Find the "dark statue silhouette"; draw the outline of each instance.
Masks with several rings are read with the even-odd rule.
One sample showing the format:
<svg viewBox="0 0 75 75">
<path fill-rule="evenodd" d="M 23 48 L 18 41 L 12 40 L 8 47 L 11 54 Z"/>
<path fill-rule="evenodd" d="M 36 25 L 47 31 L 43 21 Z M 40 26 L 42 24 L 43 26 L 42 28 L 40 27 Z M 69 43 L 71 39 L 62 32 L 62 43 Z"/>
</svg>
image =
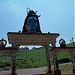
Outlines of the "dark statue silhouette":
<svg viewBox="0 0 75 75">
<path fill-rule="evenodd" d="M 40 33 L 41 32 L 40 27 L 40 25 L 38 17 L 41 17 L 37 15 L 36 12 L 32 11 L 34 10 L 29 10 L 27 13 L 27 18 L 26 16 L 23 28 L 22 33 Z"/>
</svg>

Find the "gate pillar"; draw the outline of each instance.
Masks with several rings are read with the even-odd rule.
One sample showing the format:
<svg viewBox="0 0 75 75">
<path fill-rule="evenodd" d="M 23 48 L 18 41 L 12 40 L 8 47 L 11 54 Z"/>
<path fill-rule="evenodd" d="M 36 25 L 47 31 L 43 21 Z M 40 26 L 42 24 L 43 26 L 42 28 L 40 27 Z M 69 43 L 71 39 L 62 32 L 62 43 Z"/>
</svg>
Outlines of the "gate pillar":
<svg viewBox="0 0 75 75">
<path fill-rule="evenodd" d="M 57 53 L 56 51 L 53 51 L 53 55 L 54 65 L 54 75 L 61 75 L 61 70 L 59 70 L 59 66 L 58 62 Z M 53 48 L 56 47 L 55 43 L 52 43 L 52 46 Z"/>
<path fill-rule="evenodd" d="M 16 51 L 12 52 L 11 53 L 11 75 L 17 75 L 16 70 Z"/>
<path fill-rule="evenodd" d="M 73 68 L 73 72 L 75 75 L 75 53 L 72 54 L 72 58 Z"/>
<path fill-rule="evenodd" d="M 46 45 L 44 46 L 46 50 L 46 55 L 48 68 L 48 73 L 52 73 L 51 68 L 50 57 L 49 45 Z"/>
</svg>

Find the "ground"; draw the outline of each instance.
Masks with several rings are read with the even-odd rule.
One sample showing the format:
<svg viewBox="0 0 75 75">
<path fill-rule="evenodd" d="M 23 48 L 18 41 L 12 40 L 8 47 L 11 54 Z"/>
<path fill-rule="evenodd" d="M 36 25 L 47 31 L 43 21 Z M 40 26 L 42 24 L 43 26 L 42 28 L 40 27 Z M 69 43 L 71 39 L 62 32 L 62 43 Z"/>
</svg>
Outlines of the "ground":
<svg viewBox="0 0 75 75">
<path fill-rule="evenodd" d="M 47 67 L 43 67 L 39 68 L 35 68 L 23 69 L 17 69 L 17 71 L 16 71 L 18 75 L 54 75 L 52 74 L 46 74 L 47 70 Z M 0 75 L 10 75 L 11 71 L 12 70 L 7 70 L 9 71 L 0 71 Z M 66 72 L 62 72 L 62 75 L 75 75 L 75 74 L 71 73 L 73 72 L 68 72 L 64 71 Z"/>
</svg>

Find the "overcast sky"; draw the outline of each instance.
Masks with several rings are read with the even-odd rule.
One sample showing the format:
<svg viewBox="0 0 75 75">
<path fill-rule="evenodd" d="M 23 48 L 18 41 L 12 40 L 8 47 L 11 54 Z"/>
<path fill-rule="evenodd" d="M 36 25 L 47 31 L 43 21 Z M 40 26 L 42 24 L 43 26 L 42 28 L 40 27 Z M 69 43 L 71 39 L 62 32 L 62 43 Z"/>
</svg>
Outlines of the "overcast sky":
<svg viewBox="0 0 75 75">
<path fill-rule="evenodd" d="M 59 33 L 60 35 L 61 36 L 57 39 L 64 38 L 67 42 L 68 43 L 71 38 L 71 37 L 75 37 L 75 26 L 74 21 L 75 23 L 74 16 L 75 18 L 74 13 L 74 8 L 75 10 L 74 6 L 75 8 L 74 4 L 74 0 L 0 0 L 0 39 L 3 38 L 7 39 L 7 32 L 18 32 L 20 29 L 22 32 L 23 23 L 24 25 L 24 20 L 27 14 L 27 11 L 26 10 L 28 6 L 31 10 L 38 11 L 37 14 L 40 15 L 41 13 L 41 17 L 39 18 L 41 29 L 41 31 L 45 33 L 49 32 L 54 33 Z"/>
</svg>

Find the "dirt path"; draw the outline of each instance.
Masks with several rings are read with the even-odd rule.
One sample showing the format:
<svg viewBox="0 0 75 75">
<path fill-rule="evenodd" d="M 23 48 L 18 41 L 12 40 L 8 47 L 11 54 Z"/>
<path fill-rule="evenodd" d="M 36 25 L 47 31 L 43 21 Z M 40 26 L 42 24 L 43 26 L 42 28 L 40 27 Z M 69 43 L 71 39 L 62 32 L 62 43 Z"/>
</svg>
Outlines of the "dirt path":
<svg viewBox="0 0 75 75">
<path fill-rule="evenodd" d="M 45 74 L 46 72 L 44 71 L 48 68 L 44 67 L 41 67 L 43 68 L 36 68 L 24 69 L 19 69 L 16 71 L 18 75 L 27 75 L 40 74 Z M 10 75 L 11 71 L 11 70 L 7 71 L 0 71 L 0 75 Z"/>
</svg>

